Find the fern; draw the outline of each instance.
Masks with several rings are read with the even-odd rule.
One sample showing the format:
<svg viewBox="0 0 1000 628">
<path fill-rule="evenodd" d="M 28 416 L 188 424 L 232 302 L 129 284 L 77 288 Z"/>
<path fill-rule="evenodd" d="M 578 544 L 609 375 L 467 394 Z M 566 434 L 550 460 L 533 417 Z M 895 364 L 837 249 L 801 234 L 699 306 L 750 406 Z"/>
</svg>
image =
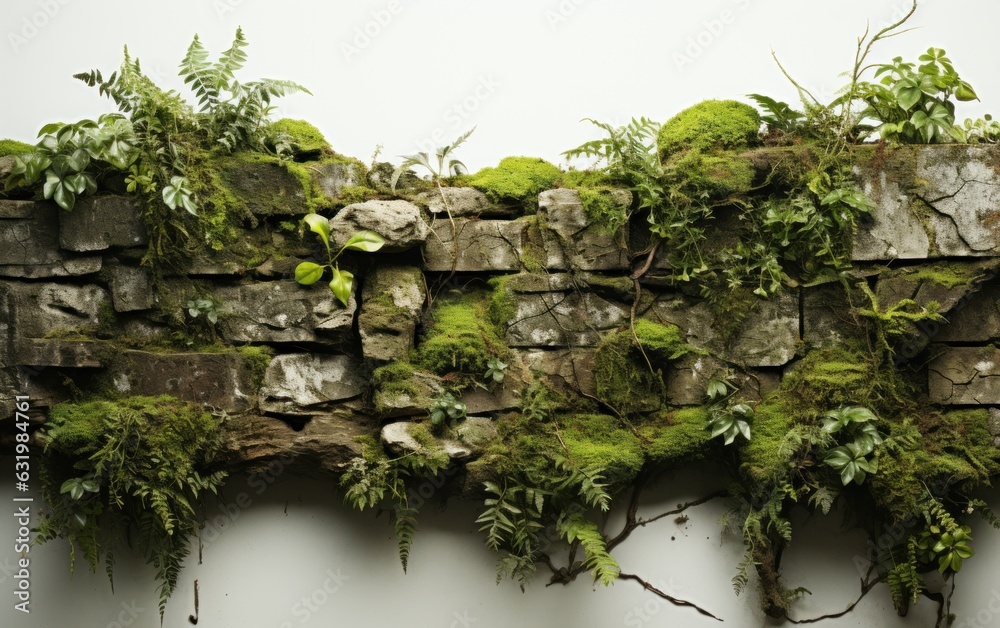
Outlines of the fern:
<svg viewBox="0 0 1000 628">
<path fill-rule="evenodd" d="M 1000 518 L 989 506 L 985 501 L 978 499 L 972 499 L 969 503 L 969 508 L 978 511 L 983 520 L 996 529 L 1000 529 Z"/>
<path fill-rule="evenodd" d="M 811 494 L 808 500 L 809 505 L 820 510 L 825 515 L 829 513 L 833 505 L 840 493 L 837 489 L 824 486 L 820 486 Z"/>
<path fill-rule="evenodd" d="M 416 515 L 418 514 L 418 510 L 405 503 L 396 503 L 393 512 L 393 519 L 394 529 L 398 542 L 399 555 L 404 573 L 407 571 L 410 550 L 417 527 Z"/>
<path fill-rule="evenodd" d="M 906 561 L 894 566 L 887 574 L 887 582 L 890 588 L 891 595 L 895 608 L 901 612 L 910 606 L 917 603 L 925 587 L 920 571 L 915 537 L 910 536 L 907 545 L 907 552 Z"/>
<path fill-rule="evenodd" d="M 748 585 L 751 569 L 755 566 L 754 557 L 754 549 L 752 545 L 746 545 L 743 556 L 737 567 L 737 571 L 731 580 L 734 591 L 737 596 L 741 595 Z"/>
<path fill-rule="evenodd" d="M 608 552 L 605 539 L 598 528 L 597 524 L 587 519 L 580 514 L 573 514 L 561 518 L 557 524 L 557 528 L 561 536 L 569 543 L 577 543 L 583 548 L 585 556 L 585 566 L 592 571 L 595 583 L 599 581 L 605 586 L 612 585 L 620 574 L 620 568 L 617 562 Z"/>
</svg>

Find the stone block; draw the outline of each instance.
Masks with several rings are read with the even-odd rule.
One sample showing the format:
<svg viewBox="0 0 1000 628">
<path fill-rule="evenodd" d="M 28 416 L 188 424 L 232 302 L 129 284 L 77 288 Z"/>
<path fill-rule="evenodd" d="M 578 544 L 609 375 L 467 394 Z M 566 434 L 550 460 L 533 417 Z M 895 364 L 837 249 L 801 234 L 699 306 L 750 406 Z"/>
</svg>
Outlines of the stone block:
<svg viewBox="0 0 1000 628">
<path fill-rule="evenodd" d="M 101 251 L 114 247 L 129 247 L 144 246 L 147 242 L 147 232 L 139 209 L 132 198 L 118 196 L 93 196 L 79 199 L 71 212 L 59 211 L 59 239 L 61 247 L 70 251 L 80 252 Z"/>
<path fill-rule="evenodd" d="M 215 291 L 215 297 L 220 303 L 218 310 L 220 316 L 219 327 L 221 336 L 228 341 L 238 343 L 296 343 L 306 342 L 338 346 L 347 344 L 354 338 L 353 327 L 356 299 L 354 293 L 346 307 L 339 302 L 324 282 L 311 286 L 302 286 L 289 281 L 247 283 L 234 286 L 220 286 Z"/>
<path fill-rule="evenodd" d="M 433 272 L 446 272 L 451 270 L 454 263 L 457 272 L 517 271 L 522 268 L 522 256 L 528 241 L 529 222 L 524 220 L 480 220 L 456 219 L 457 247 L 457 261 L 456 257 L 456 239 L 449 220 L 437 220 L 423 248 L 425 270 Z M 535 255 L 540 263 L 544 262 L 544 250 L 539 246 Z"/>
<path fill-rule="evenodd" d="M 366 390 L 367 384 L 361 362 L 352 356 L 338 355 L 326 355 L 305 353 L 280 355 L 272 359 L 267 369 L 261 391 L 261 410 L 266 412 L 293 415 L 308 415 L 321 414 L 329 404 L 358 397 Z"/>
<path fill-rule="evenodd" d="M 556 269 L 596 271 L 624 270 L 629 268 L 630 261 L 628 252 L 627 231 L 623 229 L 619 234 L 613 234 L 603 227 L 592 224 L 580 199 L 578 190 L 568 189 L 556 189 L 542 192 L 539 197 L 539 210 L 554 238 L 546 238 L 547 268 Z"/>
<path fill-rule="evenodd" d="M 59 249 L 59 213 L 64 211 L 52 203 L 23 201 L 0 201 L 0 276 L 34 279 L 83 275 L 98 272 L 102 266 L 102 259 L 98 256 L 77 256 Z"/>
<path fill-rule="evenodd" d="M 1000 405 L 1000 350 L 990 346 L 984 347 L 947 347 L 939 345 L 932 345 L 937 355 L 928 366 L 928 380 L 929 398 L 932 403 L 947 405 Z"/>
<path fill-rule="evenodd" d="M 516 294 L 511 297 L 515 304 L 514 315 L 507 322 L 506 340 L 509 347 L 579 347 L 596 346 L 600 342 L 601 332 L 617 328 L 629 322 L 629 308 L 622 304 L 607 301 L 593 293 L 563 292 L 530 294 Z"/>
<path fill-rule="evenodd" d="M 378 361 L 404 360 L 413 348 L 416 324 L 420 317 L 426 297 L 426 292 L 422 272 L 418 267 L 406 266 L 379 266 L 368 273 L 362 293 L 362 302 L 358 322 L 358 328 L 361 339 L 363 355 L 367 358 Z"/>
<path fill-rule="evenodd" d="M 380 251 L 387 253 L 405 251 L 422 245 L 427 238 L 430 232 L 420 209 L 411 203 L 400 200 L 373 200 L 346 206 L 330 220 L 331 238 L 339 248 L 351 237 L 361 231 L 368 230 L 378 233 L 386 242 Z"/>
<path fill-rule="evenodd" d="M 109 375 L 116 392 L 127 395 L 171 395 L 181 400 L 204 404 L 231 413 L 243 412 L 253 408 L 257 392 L 254 388 L 250 371 L 242 356 L 238 352 L 216 353 L 155 353 L 129 350 L 122 353 L 119 359 L 109 366 Z"/>
<path fill-rule="evenodd" d="M 111 289 L 114 307 L 116 312 L 127 312 L 147 310 L 153 307 L 155 303 L 155 298 L 149 277 L 146 271 L 140 268 L 128 266 L 115 266 L 109 270 Z"/>
</svg>

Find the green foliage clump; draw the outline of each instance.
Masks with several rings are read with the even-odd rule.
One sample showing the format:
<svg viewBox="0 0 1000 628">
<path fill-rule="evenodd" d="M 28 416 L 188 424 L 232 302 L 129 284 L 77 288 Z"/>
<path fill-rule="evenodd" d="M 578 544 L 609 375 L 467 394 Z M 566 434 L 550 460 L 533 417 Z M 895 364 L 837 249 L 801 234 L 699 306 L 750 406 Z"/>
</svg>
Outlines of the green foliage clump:
<svg viewBox="0 0 1000 628">
<path fill-rule="evenodd" d="M 661 366 L 665 363 L 698 351 L 687 344 L 683 332 L 675 325 L 640 319 L 634 325 L 634 337 L 631 329 L 619 330 L 608 335 L 603 339 L 597 351 L 595 369 L 597 396 L 621 413 L 628 415 L 654 411 L 660 408 L 665 391 Z"/>
<path fill-rule="evenodd" d="M 293 154 L 297 156 L 316 158 L 326 151 L 332 150 L 330 145 L 318 128 L 306 121 L 286 118 L 282 118 L 270 124 L 267 129 L 267 133 L 278 142 L 283 141 L 287 142 Z"/>
<path fill-rule="evenodd" d="M 567 458 L 579 467 L 597 466 L 603 469 L 603 475 L 610 485 L 616 488 L 623 488 L 634 479 L 644 464 L 644 454 L 642 444 L 634 434 L 625 428 L 620 420 L 612 416 L 600 414 L 582 414 L 559 417 L 560 432 L 566 447 Z"/>
<path fill-rule="evenodd" d="M 271 347 L 246 345 L 237 348 L 237 350 L 244 360 L 244 362 L 250 373 L 250 379 L 256 388 L 263 385 L 265 375 L 268 368 L 274 355 L 274 351 Z"/>
<path fill-rule="evenodd" d="M 658 467 L 675 466 L 679 463 L 701 459 L 707 452 L 711 438 L 705 427 L 709 420 L 709 410 L 702 406 L 693 407 L 664 411 L 649 419 L 637 428 L 640 436 L 643 440 L 643 447 L 648 463 Z"/>
<path fill-rule="evenodd" d="M 490 357 L 504 358 L 507 352 L 506 346 L 490 316 L 491 295 L 484 291 L 473 291 L 465 294 L 447 295 L 437 301 L 430 314 L 430 326 L 416 350 L 415 365 L 437 374 L 459 373 L 478 376 L 487 370 Z"/>
<path fill-rule="evenodd" d="M 734 100 L 707 100 L 682 111 L 666 122 L 659 131 L 658 144 L 660 155 L 664 159 L 683 150 L 694 149 L 708 153 L 720 150 L 745 149 L 758 143 L 757 137 L 761 124 L 760 114 L 751 106 Z"/>
<path fill-rule="evenodd" d="M 554 187 L 562 176 L 562 172 L 554 165 L 540 158 L 524 157 L 508 157 L 501 160 L 497 167 L 487 167 L 468 177 L 467 184 L 486 194 L 491 200 L 499 202 L 510 201 L 533 201 L 541 192 Z"/>
<path fill-rule="evenodd" d="M 34 150 L 34 147 L 26 143 L 11 139 L 0 139 L 0 157 L 9 156 L 15 156 L 24 155 L 30 153 Z"/>
<path fill-rule="evenodd" d="M 176 585 L 178 574 L 200 524 L 195 508 L 205 491 L 216 492 L 226 473 L 210 470 L 220 450 L 222 439 L 218 420 L 200 408 L 168 396 L 61 404 L 54 407 L 46 431 L 46 445 L 40 472 L 42 494 L 48 507 L 39 526 L 38 542 L 65 537 L 71 544 L 71 567 L 78 547 L 93 570 L 102 559 L 111 578 L 116 546 L 127 541 L 145 555 L 160 581 L 160 614 Z"/>
<path fill-rule="evenodd" d="M 579 188 L 579 196 L 585 211 L 592 222 L 602 226 L 613 233 L 617 233 L 627 225 L 630 214 L 630 208 L 628 202 L 624 202 L 620 195 L 621 189 L 605 186 Z"/>
<path fill-rule="evenodd" d="M 614 179 L 606 172 L 599 170 L 570 170 L 562 174 L 559 185 L 564 188 L 573 189 L 596 188 L 609 186 L 614 183 Z"/>
</svg>

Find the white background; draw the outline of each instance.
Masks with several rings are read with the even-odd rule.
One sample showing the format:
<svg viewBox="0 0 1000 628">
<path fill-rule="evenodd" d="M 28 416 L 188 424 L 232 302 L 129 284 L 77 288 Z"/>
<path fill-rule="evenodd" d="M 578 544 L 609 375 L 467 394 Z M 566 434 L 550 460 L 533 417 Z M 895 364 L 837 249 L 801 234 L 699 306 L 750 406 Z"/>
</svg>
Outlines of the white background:
<svg viewBox="0 0 1000 628">
<path fill-rule="evenodd" d="M 108 74 L 119 65 L 124 43 L 159 84 L 183 90 L 175 69 L 195 31 L 215 55 L 227 47 L 238 24 L 251 42 L 244 80 L 265 76 L 299 81 L 314 93 L 280 100 L 278 115 L 308 119 L 321 129 L 337 151 L 367 160 L 378 143 L 391 160 L 478 126 L 460 154 L 473 171 L 514 153 L 561 162 L 560 153 L 596 135 L 583 116 L 621 124 L 639 114 L 663 121 L 685 107 L 707 98 L 739 98 L 756 91 L 795 103 L 795 94 L 769 56 L 772 47 L 796 78 L 822 99 L 832 98 L 853 58 L 855 41 L 869 19 L 875 28 L 894 20 L 909 7 L 905 1 L 718 0 L 695 2 L 640 0 L 504 0 L 400 0 L 396 3 L 243 0 L 148 2 L 117 0 L 5 0 L 0 7 L 0 136 L 30 141 L 44 123 L 98 116 L 112 105 L 70 75 L 96 67 Z M 349 626 L 488 627 L 498 626 L 718 626 L 689 610 L 663 605 L 630 581 L 597 591 L 585 580 L 546 589 L 542 578 L 523 595 L 513 583 L 493 584 L 493 561 L 473 523 L 478 510 L 462 504 L 424 513 L 406 577 L 400 570 L 387 521 L 346 511 L 330 484 L 281 478 L 261 494 L 243 478 L 232 479 L 226 492 L 231 500 L 244 491 L 253 501 L 206 546 L 202 566 L 193 556 L 167 612 L 166 627 L 190 626 L 195 578 L 201 583 L 201 627 Z M 0 517 L 0 626 L 158 626 L 152 574 L 138 562 L 122 559 L 113 596 L 105 577 L 79 569 L 71 580 L 65 543 L 32 549 L 32 615 L 14 613 L 10 564 L 15 533 L 12 517 Z M 716 521 L 726 507 L 715 501 L 692 511 L 684 527 L 669 519 L 638 532 L 616 552 L 623 567 L 722 616 L 726 626 L 765 626 L 752 591 L 737 599 L 728 585 L 742 551 L 738 540 L 721 541 Z M 899 53 L 913 59 L 930 45 L 944 47 L 983 101 L 960 105 L 959 118 L 995 111 L 1000 98 L 999 2 L 925 0 L 911 24 L 922 28 L 877 47 L 871 60 L 884 62 Z M 796 616 L 805 617 L 843 609 L 858 593 L 857 557 L 865 552 L 861 533 L 841 533 L 837 516 L 800 522 L 783 564 L 787 586 L 805 586 L 817 593 L 796 606 Z M 977 524 L 974 558 L 962 571 L 954 608 L 961 619 L 978 616 L 1000 627 L 1000 591 L 994 566 L 1000 561 L 1000 535 Z M 852 615 L 821 626 L 932 626 L 933 605 L 923 601 L 906 620 L 895 618 L 885 590 L 875 590 Z M 711 474 L 691 474 L 661 487 L 648 514 L 708 492 Z M 327 600 L 305 618 L 302 596 Z M 325 595 L 330 572 L 344 582 L 336 593 Z M 10 503 L 11 487 L 0 482 L 0 503 Z"/>
</svg>

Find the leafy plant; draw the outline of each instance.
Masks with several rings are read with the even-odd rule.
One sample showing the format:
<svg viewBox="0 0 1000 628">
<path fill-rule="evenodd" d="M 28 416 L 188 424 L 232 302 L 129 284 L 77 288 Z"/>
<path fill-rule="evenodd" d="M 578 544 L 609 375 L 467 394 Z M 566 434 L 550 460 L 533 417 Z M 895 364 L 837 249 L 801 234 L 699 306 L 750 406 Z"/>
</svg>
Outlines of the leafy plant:
<svg viewBox="0 0 1000 628">
<path fill-rule="evenodd" d="M 724 444 L 729 445 L 733 443 L 738 435 L 742 435 L 748 442 L 751 438 L 750 424 L 753 420 L 754 410 L 750 405 L 742 402 L 738 403 L 732 403 L 728 401 L 736 391 L 729 383 L 723 380 L 711 380 L 708 386 L 707 394 L 713 403 L 710 407 L 710 420 L 707 427 L 711 432 L 712 439 L 724 435 Z"/>
<path fill-rule="evenodd" d="M 188 315 L 193 319 L 198 319 L 202 315 L 209 323 L 215 325 L 218 321 L 218 315 L 216 302 L 211 299 L 202 299 L 189 300 L 186 305 Z"/>
<path fill-rule="evenodd" d="M 946 141 L 966 141 L 963 128 L 955 124 L 955 106 L 951 98 L 961 101 L 978 100 L 977 96 L 971 85 L 961 79 L 943 49 L 931 47 L 919 57 L 920 65 L 903 61 L 902 57 L 895 57 L 891 63 L 876 66 L 875 77 L 882 77 L 878 83 L 863 82 L 858 87 L 861 97 L 869 107 L 861 113 L 879 123 L 876 129 L 883 139 L 899 141 L 905 143 L 932 143 Z"/>
<path fill-rule="evenodd" d="M 972 540 L 970 526 L 954 526 L 950 529 L 943 529 L 938 525 L 930 525 L 916 542 L 919 557 L 926 562 L 937 562 L 939 572 L 944 573 L 949 570 L 956 573 L 960 571 L 964 560 L 974 556 L 974 551 L 967 543 Z"/>
<path fill-rule="evenodd" d="M 826 452 L 823 459 L 826 465 L 839 472 L 842 483 L 846 486 L 853 481 L 859 485 L 863 483 L 869 473 L 874 474 L 878 469 L 877 457 L 871 457 L 877 445 L 881 444 L 883 440 L 874 423 L 878 419 L 868 408 L 851 406 L 827 412 L 824 416 L 823 431 L 831 435 L 846 434 L 851 440 Z"/>
<path fill-rule="evenodd" d="M 317 283 L 329 268 L 332 275 L 329 285 L 334 294 L 344 306 L 348 304 L 353 286 L 353 273 L 339 268 L 338 259 L 343 252 L 349 250 L 367 252 L 376 252 L 386 243 L 380 235 L 372 231 L 362 231 L 354 235 L 334 254 L 330 244 L 331 231 L 329 220 L 317 214 L 309 214 L 303 220 L 312 232 L 316 234 L 324 244 L 328 258 L 326 265 L 312 262 L 302 262 L 295 268 L 295 279 L 299 284 L 308 286 Z"/>
<path fill-rule="evenodd" d="M 227 474 L 211 470 L 222 443 L 218 419 L 197 407 L 165 396 L 156 398 L 135 397 L 113 402 L 98 401 L 57 405 L 46 428 L 46 446 L 40 471 L 42 491 L 47 507 L 39 526 L 37 542 L 43 543 L 56 538 L 67 538 L 71 545 L 71 569 L 75 562 L 75 549 L 79 547 L 93 570 L 103 558 L 109 578 L 113 576 L 115 546 L 126 541 L 145 555 L 160 582 L 159 609 L 162 618 L 166 602 L 174 590 L 180 569 L 199 526 L 197 502 L 207 492 L 215 493 Z"/>
<path fill-rule="evenodd" d="M 431 424 L 436 427 L 445 425 L 463 419 L 466 415 L 466 404 L 459 401 L 450 393 L 444 393 L 433 401 L 432 405 L 429 409 Z"/>
<path fill-rule="evenodd" d="M 509 366 L 498 358 L 494 357 L 489 360 L 487 366 L 487 370 L 485 374 L 485 380 L 497 383 L 504 382 L 507 367 Z"/>
<path fill-rule="evenodd" d="M 963 126 L 963 130 L 965 137 L 965 141 L 972 144 L 979 143 L 995 143 L 1000 142 L 1000 121 L 994 120 L 991 114 L 986 114 L 984 117 L 976 119 L 966 119 Z"/>
</svg>

